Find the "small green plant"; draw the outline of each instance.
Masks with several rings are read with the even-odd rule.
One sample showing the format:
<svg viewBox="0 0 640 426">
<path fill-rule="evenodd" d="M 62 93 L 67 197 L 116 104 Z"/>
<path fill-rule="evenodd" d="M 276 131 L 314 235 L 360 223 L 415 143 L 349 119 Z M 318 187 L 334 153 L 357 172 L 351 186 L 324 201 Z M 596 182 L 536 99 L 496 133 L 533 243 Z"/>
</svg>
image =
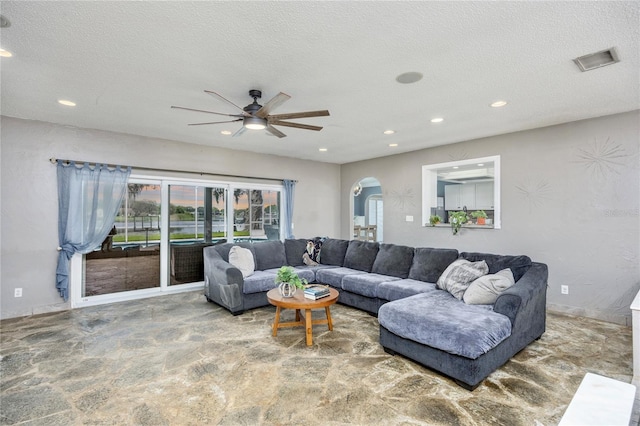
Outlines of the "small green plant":
<svg viewBox="0 0 640 426">
<path fill-rule="evenodd" d="M 467 213 L 463 211 L 457 211 L 449 213 L 449 219 L 452 229 L 453 235 L 457 235 L 459 231 L 463 224 L 467 223 L 468 219 Z"/>
<path fill-rule="evenodd" d="M 442 219 L 437 215 L 431 215 L 429 219 L 429 222 L 432 227 L 439 223 L 441 223 Z"/>
<path fill-rule="evenodd" d="M 481 210 L 477 210 L 473 212 L 472 211 L 471 216 L 476 219 L 480 218 L 484 218 L 486 219 L 488 217 L 485 211 Z"/>
<path fill-rule="evenodd" d="M 278 271 L 275 279 L 275 283 L 278 284 L 285 282 L 294 285 L 295 287 L 303 289 L 308 282 L 306 279 L 301 279 L 295 271 L 293 267 L 289 266 L 282 266 Z"/>
</svg>

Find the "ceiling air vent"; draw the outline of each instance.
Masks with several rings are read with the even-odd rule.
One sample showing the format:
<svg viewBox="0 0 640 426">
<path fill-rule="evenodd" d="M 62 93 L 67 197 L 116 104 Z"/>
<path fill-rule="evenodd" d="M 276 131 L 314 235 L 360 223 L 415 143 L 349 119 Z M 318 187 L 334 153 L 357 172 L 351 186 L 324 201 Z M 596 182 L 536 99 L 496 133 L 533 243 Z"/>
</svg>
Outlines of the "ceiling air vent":
<svg viewBox="0 0 640 426">
<path fill-rule="evenodd" d="M 590 54 L 579 57 L 573 60 L 580 69 L 583 72 L 591 70 L 605 66 L 613 64 L 620 61 L 617 52 L 614 48 L 610 48 L 605 50 Z"/>
</svg>

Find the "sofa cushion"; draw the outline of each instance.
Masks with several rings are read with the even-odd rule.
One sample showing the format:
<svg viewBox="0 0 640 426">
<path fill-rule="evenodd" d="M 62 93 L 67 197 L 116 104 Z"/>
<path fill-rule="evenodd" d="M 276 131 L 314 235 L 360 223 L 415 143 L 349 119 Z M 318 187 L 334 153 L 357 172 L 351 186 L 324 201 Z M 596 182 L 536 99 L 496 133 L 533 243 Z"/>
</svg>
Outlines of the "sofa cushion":
<svg viewBox="0 0 640 426">
<path fill-rule="evenodd" d="M 532 264 L 531 260 L 528 256 L 522 255 L 513 256 L 511 255 L 499 255 L 486 253 L 472 252 L 462 252 L 460 255 L 461 258 L 474 262 L 482 260 L 485 260 L 489 268 L 489 273 L 494 274 L 504 269 L 511 269 L 516 282 L 524 275 Z"/>
<path fill-rule="evenodd" d="M 377 297 L 382 300 L 391 301 L 423 293 L 426 293 L 434 291 L 440 292 L 442 290 L 436 289 L 436 284 L 411 279 L 407 278 L 408 279 L 403 279 L 383 282 L 378 285 L 377 292 Z"/>
<path fill-rule="evenodd" d="M 342 267 L 344 264 L 345 255 L 349 245 L 349 241 L 346 240 L 327 238 L 323 243 L 320 258 L 321 264 L 337 266 Z M 306 248 L 306 241 L 305 246 Z"/>
<path fill-rule="evenodd" d="M 488 267 L 485 261 L 471 262 L 464 259 L 458 259 L 448 266 L 436 283 L 438 288 L 448 291 L 452 295 L 459 300 L 461 300 L 465 291 L 474 280 L 488 273 Z"/>
<path fill-rule="evenodd" d="M 372 298 L 377 298 L 378 289 L 379 283 L 395 279 L 389 276 L 372 273 L 367 273 L 365 274 L 348 275 L 343 277 L 342 282 L 342 290 Z M 397 281 L 400 278 L 395 278 Z"/>
<path fill-rule="evenodd" d="M 453 297 L 447 292 L 438 291 L 413 296 L 387 303 L 381 306 L 378 313 L 379 324 L 395 335 L 444 351 L 471 359 L 475 359 L 494 348 L 505 339 L 511 335 L 511 322 L 507 316 L 494 312 L 485 305 L 467 305 Z"/>
<path fill-rule="evenodd" d="M 412 279 L 426 282 L 435 283 L 447 267 L 458 258 L 458 251 L 454 249 L 424 248 L 415 248 L 412 265 L 408 277 Z"/>
<path fill-rule="evenodd" d="M 316 282 L 323 284 L 326 284 L 339 289 L 342 289 L 342 281 L 345 276 L 359 274 L 363 274 L 365 272 L 343 267 L 336 267 L 334 268 L 329 268 L 316 270 Z"/>
<path fill-rule="evenodd" d="M 379 250 L 379 244 L 376 242 L 371 242 L 356 240 L 352 240 L 349 244 L 345 257 L 344 264 L 345 267 L 366 272 L 371 272 L 375 260 Z"/>
<path fill-rule="evenodd" d="M 278 240 L 271 240 L 254 243 L 254 250 L 256 261 L 256 270 L 264 270 L 278 268 L 285 265 L 287 261 L 283 243 Z"/>
<path fill-rule="evenodd" d="M 304 265 L 302 258 L 304 252 L 305 252 L 307 239 L 285 239 L 284 244 L 287 265 L 292 266 L 300 266 Z"/>
<path fill-rule="evenodd" d="M 495 274 L 491 274 L 480 277 L 471 283 L 463 295 L 464 302 L 468 304 L 494 304 L 498 297 L 501 293 L 515 284 L 515 281 L 512 273 L 510 269 L 505 269 Z"/>
<path fill-rule="evenodd" d="M 268 291 L 276 287 L 275 281 L 277 268 L 273 270 L 263 271 L 256 270 L 253 275 L 247 277 L 244 281 L 243 289 L 242 290 L 244 294 L 248 294 L 264 292 Z"/>
<path fill-rule="evenodd" d="M 232 246 L 229 252 L 229 263 L 241 271 L 243 278 L 246 278 L 250 276 L 254 273 L 255 267 L 254 259 L 253 255 L 249 249 L 244 248 L 237 246 Z"/>
<path fill-rule="evenodd" d="M 388 244 L 382 244 L 379 245 L 379 250 L 372 267 L 372 272 L 374 273 L 396 277 L 404 279 L 408 277 L 410 269 L 412 265 L 414 253 L 414 248 L 400 245 Z"/>
</svg>

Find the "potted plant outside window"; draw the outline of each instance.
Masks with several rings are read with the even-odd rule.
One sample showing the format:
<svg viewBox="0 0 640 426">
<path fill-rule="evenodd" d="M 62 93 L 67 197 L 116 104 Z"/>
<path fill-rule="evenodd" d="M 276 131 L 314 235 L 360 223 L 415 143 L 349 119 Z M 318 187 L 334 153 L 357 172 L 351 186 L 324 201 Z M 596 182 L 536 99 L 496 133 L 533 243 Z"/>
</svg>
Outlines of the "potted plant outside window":
<svg viewBox="0 0 640 426">
<path fill-rule="evenodd" d="M 476 219 L 476 224 L 479 225 L 485 225 L 486 223 L 487 213 L 482 210 L 477 210 L 473 212 L 472 211 L 471 216 Z"/>
<path fill-rule="evenodd" d="M 306 279 L 301 279 L 295 271 L 293 267 L 289 266 L 282 266 L 278 271 L 275 279 L 274 280 L 278 287 L 280 294 L 284 297 L 292 297 L 295 293 L 297 288 L 303 288 L 308 283 Z"/>
<path fill-rule="evenodd" d="M 439 223 L 441 223 L 442 219 L 437 215 L 431 215 L 429 219 L 429 222 L 432 227 Z"/>
</svg>

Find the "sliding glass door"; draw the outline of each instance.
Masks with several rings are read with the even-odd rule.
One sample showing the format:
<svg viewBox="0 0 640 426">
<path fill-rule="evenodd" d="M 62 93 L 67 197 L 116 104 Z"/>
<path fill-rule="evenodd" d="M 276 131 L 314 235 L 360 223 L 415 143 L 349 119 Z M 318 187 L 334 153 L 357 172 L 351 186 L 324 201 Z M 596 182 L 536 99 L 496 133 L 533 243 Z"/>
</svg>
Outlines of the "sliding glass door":
<svg viewBox="0 0 640 426">
<path fill-rule="evenodd" d="M 220 187 L 180 184 L 169 184 L 169 217 L 168 240 L 170 259 L 170 278 L 167 284 L 172 285 L 203 281 L 203 248 L 207 246 L 227 239 L 227 230 L 225 208 L 226 188 Z"/>
<path fill-rule="evenodd" d="M 243 241 L 256 241 L 269 239 L 274 240 L 280 239 L 280 214 L 281 192 L 280 190 L 253 188 L 234 188 L 233 210 L 234 226 L 233 230 L 235 239 Z"/>
<path fill-rule="evenodd" d="M 182 291 L 201 286 L 204 279 L 203 249 L 207 246 L 226 241 L 257 241 L 281 238 L 281 185 L 251 185 L 183 179 L 146 178 L 142 176 L 133 176 L 129 181 L 128 192 L 117 215 L 112 232 L 101 245 L 92 252 L 80 257 L 75 272 L 72 304 L 76 307 L 147 296 L 166 291 Z"/>
<path fill-rule="evenodd" d="M 124 199 L 117 215 L 111 232 L 99 247 L 85 255 L 85 278 L 83 282 L 82 297 L 95 296 L 156 287 L 160 287 L 160 219 L 161 197 L 160 182 L 130 180 L 127 195 Z"/>
</svg>

